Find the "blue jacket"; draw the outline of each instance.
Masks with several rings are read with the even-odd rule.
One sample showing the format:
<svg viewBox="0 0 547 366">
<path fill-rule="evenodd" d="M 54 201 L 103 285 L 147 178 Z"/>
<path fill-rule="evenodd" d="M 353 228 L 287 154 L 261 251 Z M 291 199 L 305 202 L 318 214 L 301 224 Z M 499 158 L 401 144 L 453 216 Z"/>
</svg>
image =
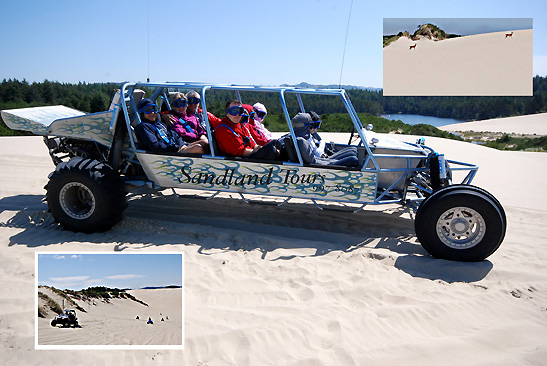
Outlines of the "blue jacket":
<svg viewBox="0 0 547 366">
<path fill-rule="evenodd" d="M 185 144 L 181 137 L 174 131 L 170 130 L 159 120 L 153 123 L 143 118 L 141 123 L 138 124 L 135 128 L 135 132 L 140 148 L 151 151 L 168 152 L 177 152 L 179 148 Z"/>
</svg>

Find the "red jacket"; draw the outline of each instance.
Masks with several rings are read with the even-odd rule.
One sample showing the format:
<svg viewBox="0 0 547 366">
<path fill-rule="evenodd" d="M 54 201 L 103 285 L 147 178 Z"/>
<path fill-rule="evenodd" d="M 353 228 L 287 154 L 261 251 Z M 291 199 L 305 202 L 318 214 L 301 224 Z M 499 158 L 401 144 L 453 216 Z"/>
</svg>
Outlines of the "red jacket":
<svg viewBox="0 0 547 366">
<path fill-rule="evenodd" d="M 220 122 L 215 129 L 215 137 L 222 154 L 234 156 L 242 156 L 246 148 L 252 149 L 257 145 L 244 124 L 239 123 L 235 124 L 226 117 L 219 121 Z"/>
<path fill-rule="evenodd" d="M 210 112 L 207 112 L 207 114 L 208 120 L 212 130 L 213 130 L 220 124 L 222 120 L 214 115 Z"/>
<path fill-rule="evenodd" d="M 247 128 L 258 145 L 263 146 L 267 144 L 270 140 L 261 132 L 260 131 L 254 123 L 254 121 L 250 116 L 246 125 Z M 242 103 L 242 107 L 246 109 L 249 114 L 253 111 L 253 107 L 251 105 L 243 104 Z"/>
</svg>

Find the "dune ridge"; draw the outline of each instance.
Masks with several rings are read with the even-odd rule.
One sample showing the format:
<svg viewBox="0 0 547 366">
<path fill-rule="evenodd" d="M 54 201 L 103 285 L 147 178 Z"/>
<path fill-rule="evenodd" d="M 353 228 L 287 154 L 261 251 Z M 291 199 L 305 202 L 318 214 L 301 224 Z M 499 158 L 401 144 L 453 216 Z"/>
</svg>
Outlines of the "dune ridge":
<svg viewBox="0 0 547 366">
<path fill-rule="evenodd" d="M 415 41 L 403 36 L 383 49 L 383 96 L 492 96 L 531 96 L 533 92 L 532 88 L 533 68 L 532 41 L 533 30 L 516 30 L 511 37 L 505 37 L 505 32 L 497 32 L 447 39 L 438 42 L 424 38 Z"/>
</svg>

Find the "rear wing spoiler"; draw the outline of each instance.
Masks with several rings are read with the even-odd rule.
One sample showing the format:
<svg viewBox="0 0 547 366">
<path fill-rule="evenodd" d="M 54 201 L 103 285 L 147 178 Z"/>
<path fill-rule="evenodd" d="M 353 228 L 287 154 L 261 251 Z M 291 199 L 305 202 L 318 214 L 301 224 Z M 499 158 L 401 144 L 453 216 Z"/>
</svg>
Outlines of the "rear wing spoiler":
<svg viewBox="0 0 547 366">
<path fill-rule="evenodd" d="M 87 113 L 61 105 L 51 106 L 24 108 L 20 109 L 2 110 L 1 115 L 4 122 L 9 128 L 16 130 L 29 131 L 38 135 L 48 135 L 51 123 L 59 119 L 83 116 Z"/>
</svg>

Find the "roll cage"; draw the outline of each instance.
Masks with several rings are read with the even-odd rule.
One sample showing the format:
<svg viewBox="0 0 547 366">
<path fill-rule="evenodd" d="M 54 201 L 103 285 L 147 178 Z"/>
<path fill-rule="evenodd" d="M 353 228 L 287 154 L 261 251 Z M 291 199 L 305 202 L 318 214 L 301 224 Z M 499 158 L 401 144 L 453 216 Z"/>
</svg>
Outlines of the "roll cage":
<svg viewBox="0 0 547 366">
<path fill-rule="evenodd" d="M 356 146 L 363 152 L 363 159 L 360 163 L 360 171 L 375 174 L 380 178 L 376 188 L 376 197 L 371 204 L 405 203 L 416 208 L 423 199 L 437 189 L 432 181 L 442 181 L 444 186 L 452 184 L 452 172 L 467 172 L 460 184 L 470 185 L 478 169 L 477 165 L 451 160 L 445 160 L 443 155 L 437 153 L 420 139 L 415 143 L 390 141 L 384 143 L 385 138 L 380 137 L 373 132 L 371 124 L 364 128 L 347 94 L 344 89 L 321 89 L 286 87 L 270 87 L 235 85 L 218 85 L 202 83 L 125 83 L 121 89 L 120 104 L 115 104 L 110 128 L 114 131 L 120 112 L 127 126 L 130 150 L 129 161 L 136 161 L 137 152 L 142 152 L 138 146 L 133 129 L 136 124 L 141 122 L 137 109 L 137 105 L 143 94 L 141 89 L 154 90 L 148 98 L 156 101 L 160 99 L 170 110 L 169 94 L 182 90 L 195 90 L 200 93 L 204 120 L 209 141 L 214 141 L 214 136 L 207 115 L 207 97 L 212 90 L 235 91 L 241 101 L 240 92 L 274 93 L 278 95 L 293 145 L 298 146 L 287 105 L 286 97 L 292 94 L 296 96 L 300 112 L 306 112 L 301 95 L 323 95 L 339 97 L 346 109 L 353 123 L 353 127 L 348 146 L 356 133 L 359 142 Z M 204 159 L 227 160 L 232 158 L 221 155 L 216 149 L 216 144 L 210 143 L 210 153 L 200 156 Z M 303 167 L 307 165 L 303 161 L 300 151 L 296 148 L 297 162 L 281 162 L 282 165 Z M 223 191 L 219 190 L 213 196 Z"/>
</svg>

